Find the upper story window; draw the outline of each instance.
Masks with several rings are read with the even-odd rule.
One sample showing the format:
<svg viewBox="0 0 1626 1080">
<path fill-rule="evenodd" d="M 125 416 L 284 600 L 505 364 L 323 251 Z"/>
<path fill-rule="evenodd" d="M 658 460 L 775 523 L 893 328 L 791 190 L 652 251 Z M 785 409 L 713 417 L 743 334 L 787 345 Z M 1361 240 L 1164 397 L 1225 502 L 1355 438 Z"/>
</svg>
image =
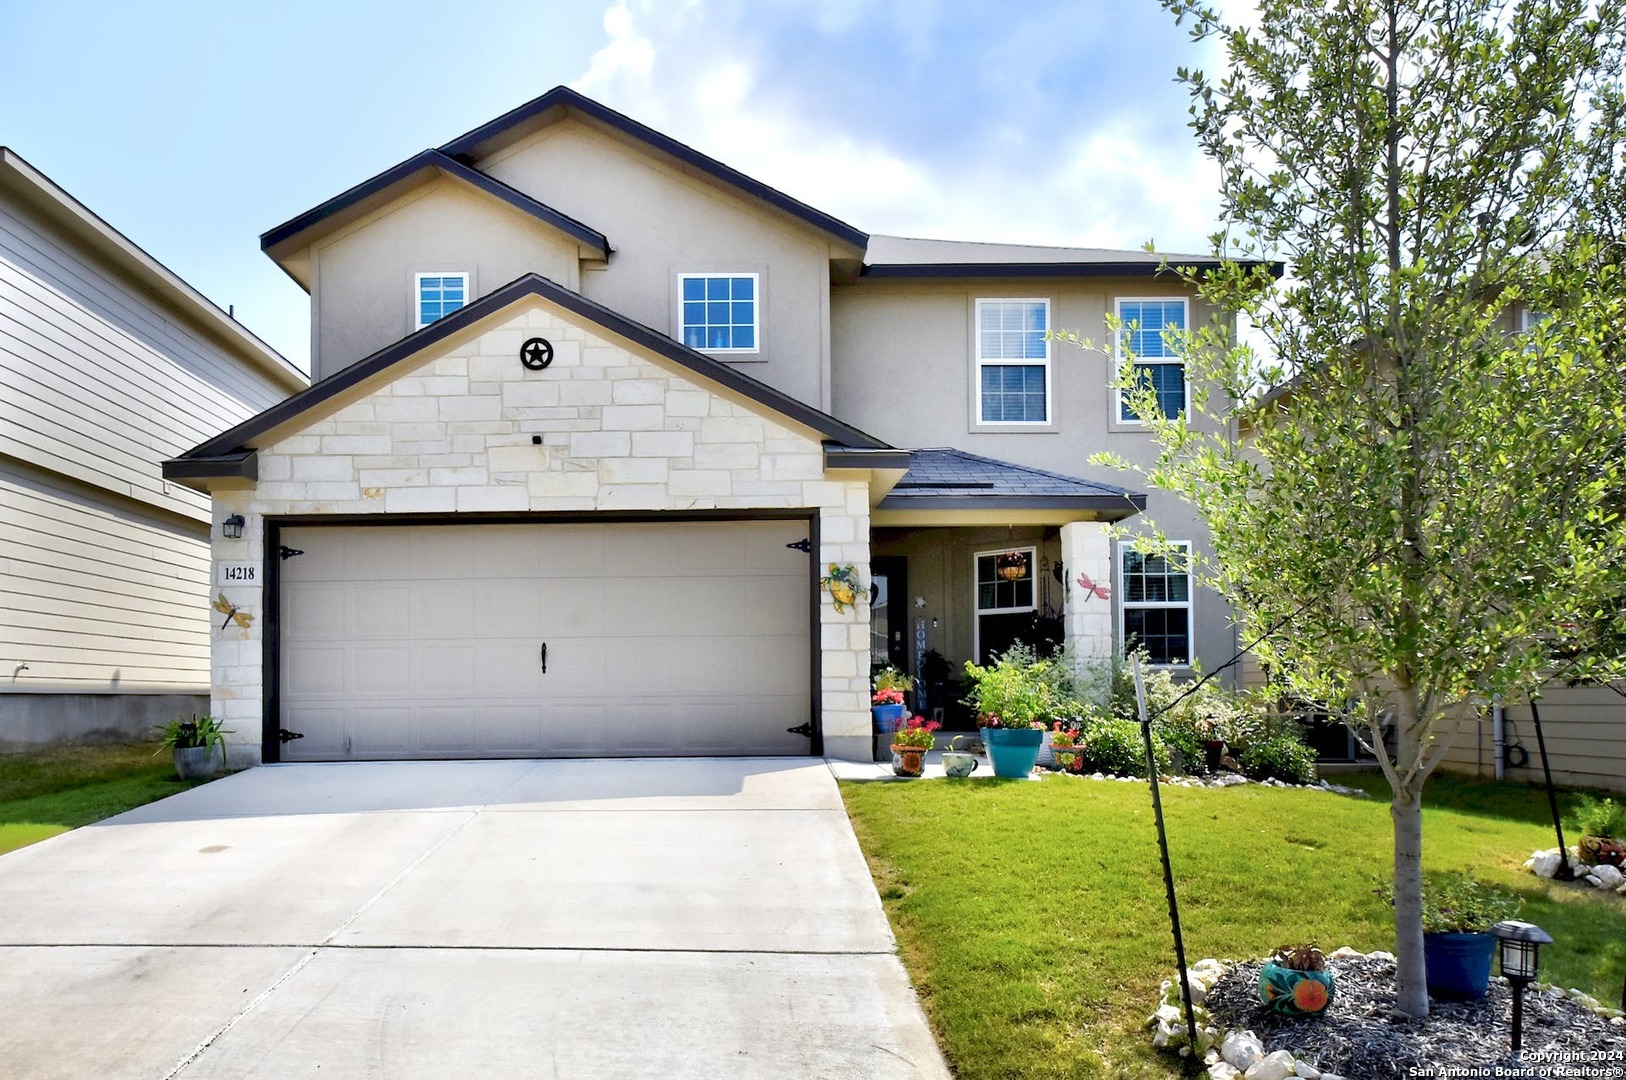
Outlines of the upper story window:
<svg viewBox="0 0 1626 1080">
<path fill-rule="evenodd" d="M 682 314 L 682 342 L 689 347 L 710 352 L 755 353 L 759 348 L 759 313 L 758 274 L 680 274 Z"/>
<path fill-rule="evenodd" d="M 1139 647 L 1147 652 L 1149 662 L 1156 665 L 1185 666 L 1191 664 L 1191 609 L 1190 543 L 1180 542 L 1173 545 L 1179 553 L 1168 555 L 1143 554 L 1126 545 L 1122 546 L 1122 637 L 1126 651 Z"/>
<path fill-rule="evenodd" d="M 438 272 L 434 273 L 420 273 L 415 275 L 415 309 L 417 313 L 416 327 L 420 329 L 466 305 L 468 296 L 468 273 Z"/>
<path fill-rule="evenodd" d="M 1050 376 L 1049 301 L 1044 299 L 977 299 L 976 304 L 976 367 L 978 383 L 978 424 L 1050 424 Z"/>
<path fill-rule="evenodd" d="M 1160 410 L 1166 417 L 1175 418 L 1185 414 L 1188 398 L 1184 363 L 1179 344 L 1167 331 L 1184 331 L 1188 325 L 1187 299 L 1182 298 L 1119 298 L 1115 305 L 1121 328 L 1117 339 L 1116 362 L 1122 364 L 1132 355 L 1137 379 L 1155 392 Z M 1124 424 L 1139 424 L 1143 420 L 1132 410 L 1127 390 L 1118 392 L 1117 421 Z"/>
</svg>

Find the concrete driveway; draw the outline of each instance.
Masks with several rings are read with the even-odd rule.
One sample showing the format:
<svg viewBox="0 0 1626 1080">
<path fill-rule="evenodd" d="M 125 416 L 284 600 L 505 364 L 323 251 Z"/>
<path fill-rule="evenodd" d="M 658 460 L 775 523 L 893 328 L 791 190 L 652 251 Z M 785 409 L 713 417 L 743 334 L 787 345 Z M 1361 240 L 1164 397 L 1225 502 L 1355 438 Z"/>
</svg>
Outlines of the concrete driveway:
<svg viewBox="0 0 1626 1080">
<path fill-rule="evenodd" d="M 946 1077 L 827 766 L 811 759 L 378 763 L 264 766 L 0 857 L 0 1075 L 23 1077 L 338 1077 Z"/>
</svg>

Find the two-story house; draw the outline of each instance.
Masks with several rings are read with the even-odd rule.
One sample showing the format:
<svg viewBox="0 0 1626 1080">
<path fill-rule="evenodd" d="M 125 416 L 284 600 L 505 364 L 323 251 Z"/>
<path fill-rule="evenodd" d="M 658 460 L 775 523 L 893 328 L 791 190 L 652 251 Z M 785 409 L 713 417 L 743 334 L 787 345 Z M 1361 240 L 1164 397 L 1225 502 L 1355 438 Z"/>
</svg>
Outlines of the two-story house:
<svg viewBox="0 0 1626 1080">
<path fill-rule="evenodd" d="M 214 708 L 268 760 L 622 754 L 802 754 L 870 758 L 869 672 L 883 658 L 916 672 L 933 650 L 957 668 L 1049 626 L 1086 654 L 1102 655 L 1132 637 L 1164 665 L 1217 664 L 1234 651 L 1235 634 L 1220 598 L 1200 594 L 1184 570 L 1116 544 L 1107 529 L 1151 506 L 1169 535 L 1205 542 L 1192 512 L 1086 463 L 1096 449 L 1144 457 L 1149 443 L 1111 383 L 1119 355 L 1059 345 L 1046 332 L 1067 329 L 1105 340 L 1109 313 L 1134 325 L 1136 361 L 1174 410 L 1188 399 L 1183 367 L 1161 330 L 1214 318 L 1155 256 L 1137 252 L 960 243 L 870 235 L 563 87 L 354 187 L 262 236 L 263 250 L 311 294 L 314 385 L 167 463 L 166 476 L 214 495 L 215 567 L 236 614 L 214 632 Z M 870 596 L 842 605 L 820 580 L 849 565 Z"/>
<path fill-rule="evenodd" d="M 151 725 L 210 708 L 210 499 L 161 476 L 160 463 L 221 428 L 255 414 L 309 384 L 302 372 L 14 151 L 0 146 L 0 658 L 0 747 L 147 735 Z"/>
</svg>

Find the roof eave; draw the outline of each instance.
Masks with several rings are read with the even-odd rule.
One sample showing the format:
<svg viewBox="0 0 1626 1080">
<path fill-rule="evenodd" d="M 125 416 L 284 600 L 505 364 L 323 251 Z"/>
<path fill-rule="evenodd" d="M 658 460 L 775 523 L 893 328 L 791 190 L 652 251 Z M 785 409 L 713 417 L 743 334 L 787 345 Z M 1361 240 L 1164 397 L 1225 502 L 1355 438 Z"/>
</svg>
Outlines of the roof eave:
<svg viewBox="0 0 1626 1080">
<path fill-rule="evenodd" d="M 1053 496 L 1008 494 L 966 495 L 915 495 L 894 492 L 880 503 L 880 509 L 889 511 L 924 510 L 1071 510 L 1095 512 L 1105 520 L 1118 520 L 1143 511 L 1147 502 L 1145 494 Z"/>
<path fill-rule="evenodd" d="M 1225 264 L 1220 260 L 1185 260 L 1169 263 L 1138 261 L 1092 262 L 960 263 L 896 263 L 866 264 L 860 272 L 861 277 L 880 279 L 1002 278 L 1062 277 L 1067 278 L 1120 277 L 1154 277 L 1188 267 L 1203 270 L 1216 269 Z M 1239 259 L 1239 265 L 1249 267 L 1265 265 L 1275 277 L 1281 277 L 1283 264 Z"/>
</svg>

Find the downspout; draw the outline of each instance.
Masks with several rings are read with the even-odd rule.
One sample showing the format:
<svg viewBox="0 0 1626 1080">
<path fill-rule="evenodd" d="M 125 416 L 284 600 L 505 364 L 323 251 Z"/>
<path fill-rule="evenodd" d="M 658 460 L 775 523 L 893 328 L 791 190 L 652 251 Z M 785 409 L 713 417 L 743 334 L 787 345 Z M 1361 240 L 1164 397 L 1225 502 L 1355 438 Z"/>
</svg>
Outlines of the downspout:
<svg viewBox="0 0 1626 1080">
<path fill-rule="evenodd" d="M 1494 777 L 1498 782 L 1504 779 L 1505 761 L 1505 711 L 1499 699 L 1493 699 L 1492 707 L 1493 723 Z"/>
</svg>

